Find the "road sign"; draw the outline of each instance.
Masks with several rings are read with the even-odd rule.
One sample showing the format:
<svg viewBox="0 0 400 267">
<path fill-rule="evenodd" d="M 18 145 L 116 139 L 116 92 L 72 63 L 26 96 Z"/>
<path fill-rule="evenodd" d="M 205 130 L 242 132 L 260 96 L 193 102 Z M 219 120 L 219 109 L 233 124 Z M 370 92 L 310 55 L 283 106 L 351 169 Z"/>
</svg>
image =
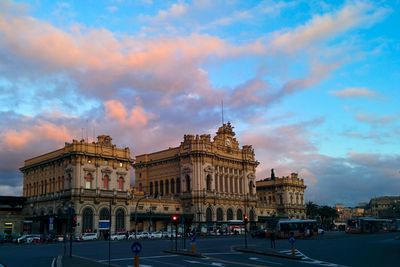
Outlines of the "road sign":
<svg viewBox="0 0 400 267">
<path fill-rule="evenodd" d="M 142 245 L 138 242 L 134 242 L 131 246 L 131 251 L 136 255 L 141 252 L 142 249 Z"/>
<path fill-rule="evenodd" d="M 294 236 L 291 236 L 291 238 L 290 236 L 288 240 L 291 245 L 293 245 L 295 242 L 296 241 Z"/>
<path fill-rule="evenodd" d="M 101 230 L 108 230 L 110 227 L 110 220 L 99 220 L 99 225 L 98 229 Z"/>
</svg>

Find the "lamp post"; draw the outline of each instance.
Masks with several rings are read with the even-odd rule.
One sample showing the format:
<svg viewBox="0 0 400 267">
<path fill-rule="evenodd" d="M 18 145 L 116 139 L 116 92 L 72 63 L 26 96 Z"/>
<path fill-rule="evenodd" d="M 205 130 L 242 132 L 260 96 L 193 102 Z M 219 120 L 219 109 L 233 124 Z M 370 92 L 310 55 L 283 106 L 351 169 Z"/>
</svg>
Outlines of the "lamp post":
<svg viewBox="0 0 400 267">
<path fill-rule="evenodd" d="M 69 256 L 72 257 L 72 238 L 73 233 L 72 228 L 72 222 L 74 213 L 73 204 L 72 202 L 67 203 L 69 204 L 65 204 L 64 208 L 67 212 L 67 231 L 69 232 L 70 248 L 69 252 Z"/>
<path fill-rule="evenodd" d="M 147 195 L 140 197 L 137 202 L 135 208 L 135 239 L 137 239 L 137 209 L 140 201 L 148 197 Z"/>
</svg>

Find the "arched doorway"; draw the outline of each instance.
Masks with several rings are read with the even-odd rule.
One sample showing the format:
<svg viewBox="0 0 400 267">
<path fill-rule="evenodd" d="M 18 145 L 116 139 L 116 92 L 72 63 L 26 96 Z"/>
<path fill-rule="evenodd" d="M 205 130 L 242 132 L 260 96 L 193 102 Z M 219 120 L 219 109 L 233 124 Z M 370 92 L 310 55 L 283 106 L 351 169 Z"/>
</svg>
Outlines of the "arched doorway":
<svg viewBox="0 0 400 267">
<path fill-rule="evenodd" d="M 217 221 L 223 221 L 223 212 L 221 208 L 218 208 L 217 211 Z"/>
<path fill-rule="evenodd" d="M 82 232 L 92 232 L 93 230 L 93 210 L 90 208 L 88 207 L 84 209 L 82 213 Z"/>
<path fill-rule="evenodd" d="M 125 230 L 125 213 L 123 209 L 121 208 L 120 208 L 116 210 L 116 232 L 124 232 Z"/>
<path fill-rule="evenodd" d="M 233 213 L 232 209 L 229 208 L 227 211 L 227 220 L 233 220 Z"/>
<path fill-rule="evenodd" d="M 251 222 L 255 221 L 255 214 L 253 210 L 251 210 L 249 214 L 249 219 Z"/>
<path fill-rule="evenodd" d="M 243 220 L 243 213 L 241 209 L 238 209 L 236 213 L 236 216 L 237 220 Z"/>
<path fill-rule="evenodd" d="M 108 208 L 102 208 L 99 213 L 99 220 L 110 220 L 110 213 Z M 104 233 L 109 231 L 104 229 L 98 231 L 100 231 L 100 236 L 104 237 Z"/>
<path fill-rule="evenodd" d="M 206 210 L 206 220 L 207 222 L 211 222 L 212 220 L 212 211 L 211 207 L 208 207 Z"/>
</svg>

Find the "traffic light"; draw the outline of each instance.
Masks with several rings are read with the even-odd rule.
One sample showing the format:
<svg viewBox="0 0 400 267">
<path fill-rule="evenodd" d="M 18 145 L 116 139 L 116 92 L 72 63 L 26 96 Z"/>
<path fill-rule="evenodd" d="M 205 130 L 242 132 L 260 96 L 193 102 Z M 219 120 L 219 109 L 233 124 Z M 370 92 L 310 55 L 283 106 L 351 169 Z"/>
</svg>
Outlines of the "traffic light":
<svg viewBox="0 0 400 267">
<path fill-rule="evenodd" d="M 244 214 L 243 217 L 244 224 L 247 224 L 248 222 L 248 218 L 247 214 Z"/>
<path fill-rule="evenodd" d="M 72 227 L 76 227 L 77 225 L 77 216 L 73 216 L 72 221 Z"/>
<path fill-rule="evenodd" d="M 177 216 L 179 215 L 172 215 L 171 219 L 174 224 L 178 224 L 179 217 Z"/>
</svg>

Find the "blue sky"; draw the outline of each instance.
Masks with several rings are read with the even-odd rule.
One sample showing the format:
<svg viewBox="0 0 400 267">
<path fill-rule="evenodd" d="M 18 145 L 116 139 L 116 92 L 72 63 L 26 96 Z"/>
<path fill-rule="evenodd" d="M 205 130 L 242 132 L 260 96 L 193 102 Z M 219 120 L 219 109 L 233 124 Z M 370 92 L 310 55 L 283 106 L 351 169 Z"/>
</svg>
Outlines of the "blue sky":
<svg viewBox="0 0 400 267">
<path fill-rule="evenodd" d="M 18 170 L 24 160 L 60 147 L 67 141 L 82 138 L 82 127 L 91 139 L 94 134 L 110 134 L 117 145 L 130 146 L 133 156 L 179 145 L 184 134 L 214 133 L 221 123 L 220 104 L 224 100 L 225 116 L 235 127 L 239 144 L 253 144 L 259 164 L 257 179 L 268 177 L 271 167 L 279 177 L 297 171 L 307 184 L 306 200 L 332 205 L 339 202 L 350 205 L 368 201 L 371 197 L 383 195 L 398 195 L 400 190 L 399 147 L 400 122 L 399 101 L 400 62 L 399 1 L 214 1 L 208 0 L 186 1 L 125 0 L 103 1 L 7 1 L 0 2 L 0 194 L 21 195 L 22 177 Z"/>
</svg>

